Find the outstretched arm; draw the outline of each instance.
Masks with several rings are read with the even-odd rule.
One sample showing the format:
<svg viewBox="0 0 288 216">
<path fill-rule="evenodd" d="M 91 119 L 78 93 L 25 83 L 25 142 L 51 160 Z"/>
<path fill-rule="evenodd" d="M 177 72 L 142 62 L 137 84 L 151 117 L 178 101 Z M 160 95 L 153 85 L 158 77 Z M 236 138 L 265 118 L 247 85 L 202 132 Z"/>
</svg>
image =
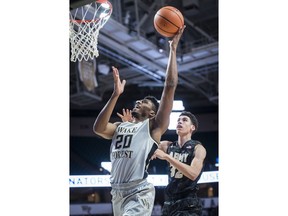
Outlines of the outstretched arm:
<svg viewBox="0 0 288 216">
<path fill-rule="evenodd" d="M 154 153 L 151 158 L 153 160 L 157 158 L 158 155 L 159 157 L 162 153 L 160 152 L 159 154 L 158 151 L 163 151 L 164 154 L 166 154 L 168 147 L 172 142 L 170 141 L 164 140 L 163 142 L 162 140 L 158 146 L 158 148 Z"/>
<path fill-rule="evenodd" d="M 178 81 L 178 74 L 176 56 L 176 52 L 178 44 L 179 41 L 185 28 L 185 25 L 184 27 L 179 30 L 179 31 L 173 38 L 169 43 L 170 50 L 169 55 L 169 59 L 166 72 L 166 76 L 163 90 L 160 102 L 159 109 L 155 117 L 155 128 L 159 129 L 161 135 L 164 134 L 167 129 L 169 125 L 169 117 L 172 110 L 174 96 Z"/>
<path fill-rule="evenodd" d="M 205 148 L 201 145 L 196 145 L 194 153 L 195 155 L 190 165 L 188 165 L 179 161 L 166 153 L 158 149 L 155 151 L 154 156 L 162 160 L 166 160 L 168 162 L 180 172 L 180 173 L 177 174 L 183 175 L 182 174 L 189 178 L 189 179 L 194 180 L 198 177 L 203 167 L 203 163 L 206 156 L 206 152 Z"/>
<path fill-rule="evenodd" d="M 116 128 L 117 128 L 117 124 L 113 124 L 109 122 L 111 116 L 114 108 L 119 97 L 123 92 L 126 81 L 124 80 L 121 82 L 119 74 L 118 69 L 114 67 L 112 67 L 113 71 L 114 85 L 114 90 L 109 100 L 99 114 L 94 123 L 93 127 L 93 131 L 97 134 L 103 137 L 103 138 L 110 139 L 112 138 Z"/>
<path fill-rule="evenodd" d="M 163 141 L 162 140 L 158 146 L 158 150 L 159 149 L 166 153 L 169 145 L 173 142 L 170 141 L 164 140 Z"/>
</svg>

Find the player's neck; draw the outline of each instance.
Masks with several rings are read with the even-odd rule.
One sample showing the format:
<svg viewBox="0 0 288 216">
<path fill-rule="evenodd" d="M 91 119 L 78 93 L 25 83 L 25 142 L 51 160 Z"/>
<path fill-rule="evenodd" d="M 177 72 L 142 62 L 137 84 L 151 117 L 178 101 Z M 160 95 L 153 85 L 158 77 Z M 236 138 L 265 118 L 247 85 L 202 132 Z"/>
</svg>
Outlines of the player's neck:
<svg viewBox="0 0 288 216">
<path fill-rule="evenodd" d="M 138 113 L 132 113 L 133 121 L 133 123 L 137 123 L 145 121 L 148 117 L 144 117 L 142 116 Z"/>
<path fill-rule="evenodd" d="M 187 134 L 183 136 L 178 136 L 178 142 L 179 146 L 183 147 L 182 146 L 188 141 L 191 140 L 191 135 L 189 134 Z"/>
<path fill-rule="evenodd" d="M 133 119 L 133 123 L 137 123 L 145 121 L 147 118 L 138 118 L 134 117 Z"/>
<path fill-rule="evenodd" d="M 133 119 L 133 123 L 135 123 L 135 124 L 143 121 L 140 120 L 135 118 Z"/>
</svg>

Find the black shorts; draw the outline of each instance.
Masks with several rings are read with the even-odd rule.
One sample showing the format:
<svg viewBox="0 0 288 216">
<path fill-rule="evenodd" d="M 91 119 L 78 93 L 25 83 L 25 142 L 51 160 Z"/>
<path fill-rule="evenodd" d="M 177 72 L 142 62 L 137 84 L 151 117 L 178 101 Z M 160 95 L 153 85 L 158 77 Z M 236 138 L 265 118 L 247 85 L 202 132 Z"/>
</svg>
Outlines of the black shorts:
<svg viewBox="0 0 288 216">
<path fill-rule="evenodd" d="M 202 214 L 202 207 L 201 200 L 197 197 L 190 197 L 183 199 L 179 199 L 175 201 L 165 201 L 162 210 L 162 216 L 201 216 Z"/>
</svg>

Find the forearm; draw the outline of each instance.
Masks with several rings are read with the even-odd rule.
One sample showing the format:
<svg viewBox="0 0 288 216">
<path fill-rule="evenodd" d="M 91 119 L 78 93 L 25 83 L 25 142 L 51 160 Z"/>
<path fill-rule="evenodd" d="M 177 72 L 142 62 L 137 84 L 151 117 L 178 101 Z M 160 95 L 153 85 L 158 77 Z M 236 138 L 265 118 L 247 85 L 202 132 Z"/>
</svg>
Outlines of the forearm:
<svg viewBox="0 0 288 216">
<path fill-rule="evenodd" d="M 177 58 L 177 50 L 178 44 L 183 33 L 184 29 L 187 26 L 183 26 L 183 28 L 179 29 L 178 33 L 173 37 L 171 41 L 169 41 L 169 49 L 170 47 L 169 54 L 169 58 L 166 73 L 167 73 L 165 82 L 165 86 L 167 87 L 171 87 L 173 92 L 176 88 L 178 80 Z"/>
<path fill-rule="evenodd" d="M 100 134 L 104 132 L 105 131 L 110 119 L 115 106 L 117 101 L 119 97 L 119 95 L 112 94 L 111 97 L 99 114 L 96 119 L 93 126 L 93 129 L 95 133 Z"/>
<path fill-rule="evenodd" d="M 158 124 L 162 129 L 163 133 L 166 131 L 169 125 L 169 117 L 172 110 L 174 97 L 178 81 L 178 75 L 176 57 L 176 49 L 171 49 L 170 52 L 169 57 L 169 61 L 167 66 L 166 77 L 163 92 L 161 98 L 158 112 L 155 119 L 158 123 Z"/>
<path fill-rule="evenodd" d="M 191 166 L 181 162 L 171 156 L 167 154 L 166 153 L 166 158 L 165 156 L 166 161 L 170 163 L 170 165 L 174 166 L 177 170 L 187 177 L 192 180 L 195 180 L 198 176 L 200 172 L 197 172 L 199 171 L 193 169 Z"/>
<path fill-rule="evenodd" d="M 166 72 L 167 73 L 165 81 L 165 85 L 164 88 L 167 88 L 174 92 L 174 88 L 175 90 L 177 85 L 178 79 L 177 63 L 176 58 L 176 48 L 174 47 L 172 47 L 170 48 L 169 59 Z"/>
<path fill-rule="evenodd" d="M 169 117 L 172 110 L 174 97 L 176 88 L 178 83 L 178 73 L 177 64 L 176 53 L 177 47 L 185 26 L 178 31 L 178 32 L 169 43 L 170 50 L 169 53 L 169 58 L 166 72 L 166 76 L 164 86 L 163 92 L 162 94 L 158 112 L 157 112 L 155 120 L 156 120 L 156 124 L 160 129 L 162 133 L 162 134 L 167 130 L 169 123 Z"/>
</svg>

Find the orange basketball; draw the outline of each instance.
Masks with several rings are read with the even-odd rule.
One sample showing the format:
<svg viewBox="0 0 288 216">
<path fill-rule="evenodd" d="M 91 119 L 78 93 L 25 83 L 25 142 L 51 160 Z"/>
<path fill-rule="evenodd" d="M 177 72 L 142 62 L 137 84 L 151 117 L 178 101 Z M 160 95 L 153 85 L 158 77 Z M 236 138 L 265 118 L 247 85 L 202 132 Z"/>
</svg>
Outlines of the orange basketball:
<svg viewBox="0 0 288 216">
<path fill-rule="evenodd" d="M 177 8 L 170 6 L 165 6 L 158 10 L 154 17 L 154 26 L 157 32 L 163 36 L 166 37 L 172 37 L 178 32 L 179 28 L 184 26 L 184 19 L 182 14 Z"/>
</svg>

